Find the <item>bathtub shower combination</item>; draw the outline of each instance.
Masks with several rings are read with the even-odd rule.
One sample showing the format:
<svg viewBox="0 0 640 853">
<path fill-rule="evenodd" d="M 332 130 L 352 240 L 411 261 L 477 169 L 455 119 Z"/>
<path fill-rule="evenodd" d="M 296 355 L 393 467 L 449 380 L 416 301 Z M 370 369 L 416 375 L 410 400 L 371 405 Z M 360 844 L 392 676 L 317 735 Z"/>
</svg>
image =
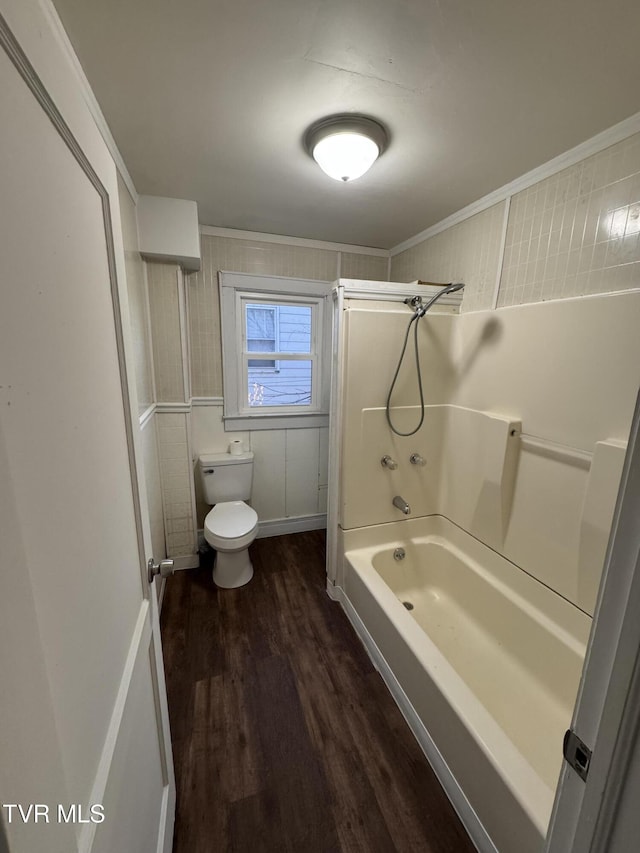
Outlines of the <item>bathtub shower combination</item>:
<svg viewBox="0 0 640 853">
<path fill-rule="evenodd" d="M 571 359 L 565 376 L 559 368 L 560 392 L 553 391 L 554 378 L 513 376 L 510 359 L 523 365 L 537 333 L 535 312 L 545 311 L 546 347 L 571 348 L 560 307 L 523 306 L 502 316 L 459 315 L 460 287 L 450 288 L 418 334 L 417 306 L 413 303 L 416 362 L 421 348 L 424 388 L 416 389 L 416 364 L 396 368 L 400 346 L 409 338 L 406 303 L 418 294 L 434 297 L 436 288 L 341 281 L 334 292 L 336 357 L 334 362 L 332 424 L 336 448 L 330 461 L 331 480 L 328 528 L 328 592 L 342 604 L 479 850 L 503 853 L 541 853 L 562 763 L 562 744 L 576 698 L 625 450 L 624 428 L 613 428 L 588 400 L 576 405 L 575 424 L 564 412 L 566 443 L 551 440 L 557 393 L 588 387 L 579 371 L 594 375 L 589 358 Z M 584 334 L 609 311 L 625 313 L 630 306 L 611 298 L 600 305 L 573 306 L 574 321 L 584 323 Z M 500 412 L 477 405 L 482 396 L 503 400 Z M 391 408 L 387 394 L 391 380 L 395 388 Z"/>
</svg>

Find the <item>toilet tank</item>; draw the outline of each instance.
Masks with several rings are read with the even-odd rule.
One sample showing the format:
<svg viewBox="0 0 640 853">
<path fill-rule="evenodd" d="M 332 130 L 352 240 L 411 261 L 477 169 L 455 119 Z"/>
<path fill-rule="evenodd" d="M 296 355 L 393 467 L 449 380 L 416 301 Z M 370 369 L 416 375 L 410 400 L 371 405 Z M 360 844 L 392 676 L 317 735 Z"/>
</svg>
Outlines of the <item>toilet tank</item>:
<svg viewBox="0 0 640 853">
<path fill-rule="evenodd" d="M 198 466 L 204 497 L 207 504 L 212 505 L 222 502 L 238 500 L 243 501 L 248 500 L 251 494 L 253 467 L 253 452 L 248 452 L 240 455 L 232 455 L 228 453 L 220 453 L 204 454 L 199 457 Z"/>
</svg>

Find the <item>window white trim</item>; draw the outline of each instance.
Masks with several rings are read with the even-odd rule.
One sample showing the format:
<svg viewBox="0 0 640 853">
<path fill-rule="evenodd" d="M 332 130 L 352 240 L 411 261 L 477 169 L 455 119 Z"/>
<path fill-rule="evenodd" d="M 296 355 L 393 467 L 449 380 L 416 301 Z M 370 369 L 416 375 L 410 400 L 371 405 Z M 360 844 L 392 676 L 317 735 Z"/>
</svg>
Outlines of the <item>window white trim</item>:
<svg viewBox="0 0 640 853">
<path fill-rule="evenodd" d="M 330 282 L 228 272 L 219 272 L 224 393 L 224 421 L 226 430 L 302 428 L 328 426 L 330 376 L 329 376 L 331 328 L 328 302 L 332 286 Z M 311 353 L 276 352 L 264 354 L 248 352 L 244 321 L 244 305 L 251 301 L 277 304 L 288 303 L 312 307 Z M 301 360 L 312 362 L 312 397 L 309 405 L 250 407 L 245 399 L 247 379 L 248 361 L 262 358 L 281 362 Z"/>
</svg>

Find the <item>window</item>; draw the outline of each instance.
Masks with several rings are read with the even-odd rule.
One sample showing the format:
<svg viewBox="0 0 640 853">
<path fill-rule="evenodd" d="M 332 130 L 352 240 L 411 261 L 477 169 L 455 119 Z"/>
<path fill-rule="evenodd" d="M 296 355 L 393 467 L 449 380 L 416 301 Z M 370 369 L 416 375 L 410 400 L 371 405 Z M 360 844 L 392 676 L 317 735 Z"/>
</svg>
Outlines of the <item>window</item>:
<svg viewBox="0 0 640 853">
<path fill-rule="evenodd" d="M 225 427 L 231 429 L 245 428 L 250 424 L 251 429 L 326 425 L 328 418 L 328 368 L 325 354 L 329 345 L 329 324 L 327 316 L 327 303 L 330 285 L 322 282 L 230 273 L 220 273 L 222 320 Z"/>
</svg>

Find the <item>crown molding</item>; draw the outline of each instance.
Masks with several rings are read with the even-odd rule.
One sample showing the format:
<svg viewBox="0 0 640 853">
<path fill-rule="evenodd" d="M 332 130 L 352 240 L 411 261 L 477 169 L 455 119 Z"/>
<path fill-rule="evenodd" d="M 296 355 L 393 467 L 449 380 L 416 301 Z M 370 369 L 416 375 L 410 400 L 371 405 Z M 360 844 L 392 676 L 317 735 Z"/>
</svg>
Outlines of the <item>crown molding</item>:
<svg viewBox="0 0 640 853">
<path fill-rule="evenodd" d="M 388 258 L 390 250 L 356 245 L 329 242 L 317 240 L 259 232 L 246 231 L 214 226 L 200 225 L 200 234 L 207 236 L 214 236 L 263 242 L 342 252 Z"/>
<path fill-rule="evenodd" d="M 619 142 L 640 131 L 640 112 L 618 123 L 499 188 L 412 237 L 393 247 L 389 251 L 391 257 L 409 249 L 461 222 L 501 202 L 519 192 L 570 166 L 574 165 L 614 144 Z"/>
</svg>

